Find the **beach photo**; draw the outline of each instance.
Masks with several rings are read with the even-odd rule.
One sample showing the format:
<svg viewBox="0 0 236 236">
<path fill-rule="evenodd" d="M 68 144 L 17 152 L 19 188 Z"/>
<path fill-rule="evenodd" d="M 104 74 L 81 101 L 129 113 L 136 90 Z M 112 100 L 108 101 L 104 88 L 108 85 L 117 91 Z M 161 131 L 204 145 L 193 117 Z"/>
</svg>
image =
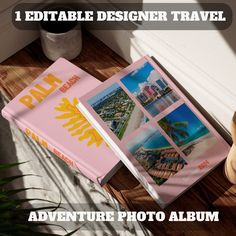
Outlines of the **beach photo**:
<svg viewBox="0 0 236 236">
<path fill-rule="evenodd" d="M 140 67 L 134 71 L 130 73 L 121 79 L 121 81 L 126 87 L 137 99 L 141 104 L 149 113 L 153 117 L 157 115 L 171 105 L 177 101 L 179 97 L 172 89 L 169 85 L 162 77 L 152 66 L 150 63 L 146 62 Z"/>
<path fill-rule="evenodd" d="M 132 133 L 133 131 L 137 129 L 148 120 L 144 115 L 121 87 L 116 83 L 115 83 L 109 87 L 90 99 L 88 102 L 96 112 L 112 131 L 120 140 L 125 137 Z"/>
<path fill-rule="evenodd" d="M 202 154 L 206 153 L 207 150 L 217 143 L 216 139 L 209 131 L 205 126 L 198 118 L 188 107 L 185 103 L 159 121 L 157 122 L 167 134 L 183 152 L 186 155 L 192 159 L 201 155 Z"/>
<path fill-rule="evenodd" d="M 165 182 L 172 176 L 182 169 L 187 163 L 176 151 L 169 143 L 161 134 L 157 129 L 151 126 L 149 126 L 135 138 L 128 142 L 127 147 L 129 151 L 136 159 L 155 182 L 156 184 L 161 185 Z"/>
</svg>

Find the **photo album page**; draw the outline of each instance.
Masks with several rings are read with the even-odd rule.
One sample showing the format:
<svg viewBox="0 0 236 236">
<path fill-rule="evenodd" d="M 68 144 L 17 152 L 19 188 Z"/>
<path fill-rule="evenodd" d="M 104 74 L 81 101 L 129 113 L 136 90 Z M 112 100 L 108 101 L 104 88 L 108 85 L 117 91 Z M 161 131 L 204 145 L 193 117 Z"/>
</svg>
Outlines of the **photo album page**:
<svg viewBox="0 0 236 236">
<path fill-rule="evenodd" d="M 81 102 L 89 113 L 103 129 L 102 135 L 105 136 L 109 135 L 131 162 L 138 171 L 157 192 L 164 202 L 170 202 L 182 192 L 188 188 L 197 180 L 203 176 L 212 168 L 226 157 L 229 147 L 228 145 L 220 135 L 202 115 L 172 81 L 156 64 L 150 57 L 145 57 L 125 69 L 88 94 L 81 98 Z"/>
</svg>

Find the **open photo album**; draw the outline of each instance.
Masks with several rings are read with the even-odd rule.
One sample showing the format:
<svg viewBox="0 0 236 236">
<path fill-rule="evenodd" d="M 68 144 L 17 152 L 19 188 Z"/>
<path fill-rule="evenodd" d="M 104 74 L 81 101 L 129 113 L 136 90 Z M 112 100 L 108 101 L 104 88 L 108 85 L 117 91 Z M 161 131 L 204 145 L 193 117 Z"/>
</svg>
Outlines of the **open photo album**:
<svg viewBox="0 0 236 236">
<path fill-rule="evenodd" d="M 225 159 L 229 151 L 229 145 L 167 75 L 150 57 L 145 56 L 86 94 L 80 97 L 80 102 L 78 108 L 96 129 L 115 153 L 123 162 L 162 208 L 170 203 L 205 175 L 218 164 Z"/>
</svg>

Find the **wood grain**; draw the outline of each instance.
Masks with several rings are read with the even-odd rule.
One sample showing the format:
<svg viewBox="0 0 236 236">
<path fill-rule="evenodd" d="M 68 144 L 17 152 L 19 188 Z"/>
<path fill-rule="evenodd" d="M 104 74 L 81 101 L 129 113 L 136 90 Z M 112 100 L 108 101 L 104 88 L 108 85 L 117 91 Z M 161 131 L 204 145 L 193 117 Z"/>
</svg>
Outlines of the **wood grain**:
<svg viewBox="0 0 236 236">
<path fill-rule="evenodd" d="M 164 210 L 167 219 L 171 211 L 209 211 L 216 210 L 220 212 L 220 222 L 170 222 L 166 220 L 163 222 L 144 222 L 144 224 L 155 235 L 223 235 L 227 234 L 232 235 L 236 235 L 236 187 L 229 183 L 223 175 L 223 162 L 213 171 L 171 204 Z M 35 78 L 52 63 L 43 54 L 38 40 L 31 44 L 8 59 L 0 65 L 0 84 L 2 92 L 12 99 L 30 83 Z M 83 38 L 83 49 L 81 54 L 71 62 L 101 80 L 102 82 L 129 64 L 92 35 L 84 31 Z M 124 165 L 104 187 L 107 191 L 119 201 L 121 205 L 130 210 L 157 211 L 161 210 L 135 178 L 132 175 Z"/>
</svg>

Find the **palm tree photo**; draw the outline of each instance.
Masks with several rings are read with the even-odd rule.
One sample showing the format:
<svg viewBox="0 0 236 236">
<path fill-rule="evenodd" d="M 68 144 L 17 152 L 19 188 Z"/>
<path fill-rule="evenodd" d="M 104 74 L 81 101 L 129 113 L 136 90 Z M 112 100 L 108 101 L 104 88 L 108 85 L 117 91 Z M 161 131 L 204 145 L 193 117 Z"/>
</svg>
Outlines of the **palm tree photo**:
<svg viewBox="0 0 236 236">
<path fill-rule="evenodd" d="M 188 124 L 188 122 L 186 121 L 179 121 L 173 122 L 168 119 L 168 118 L 165 117 L 158 122 L 159 124 L 162 128 L 168 135 L 178 146 L 182 144 L 183 140 L 184 139 L 189 137 L 189 134 L 187 130 Z"/>
</svg>

